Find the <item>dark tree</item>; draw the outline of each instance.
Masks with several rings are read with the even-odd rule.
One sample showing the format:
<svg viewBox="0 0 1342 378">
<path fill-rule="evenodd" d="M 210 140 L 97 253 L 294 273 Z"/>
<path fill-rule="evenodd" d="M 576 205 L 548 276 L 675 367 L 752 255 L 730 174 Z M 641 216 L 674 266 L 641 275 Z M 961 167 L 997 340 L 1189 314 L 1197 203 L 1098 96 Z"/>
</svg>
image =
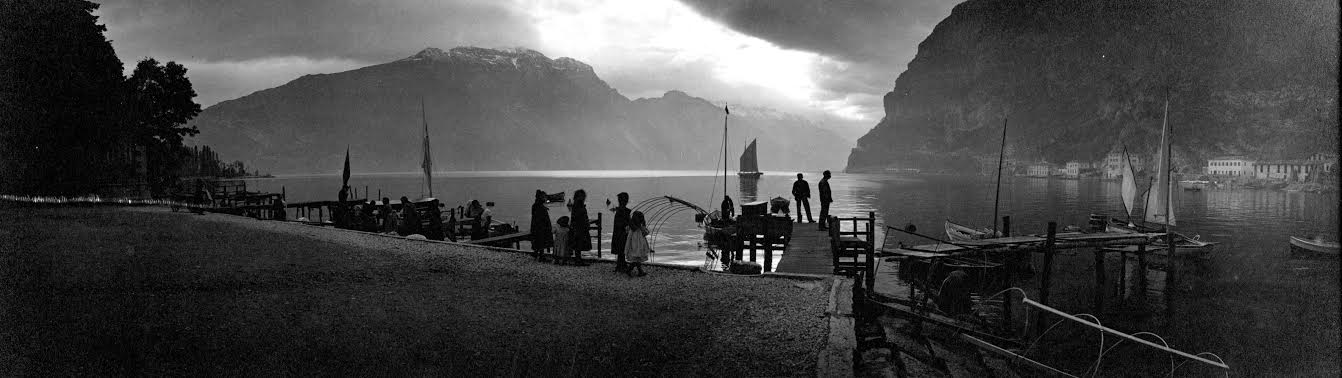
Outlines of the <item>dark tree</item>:
<svg viewBox="0 0 1342 378">
<path fill-rule="evenodd" d="M 131 76 L 126 79 L 127 126 L 124 130 L 132 143 L 144 147 L 148 162 L 148 181 L 154 193 L 161 193 L 174 183 L 178 166 L 186 157 L 180 153 L 183 137 L 198 134 L 198 129 L 184 125 L 201 111 L 200 106 L 192 100 L 196 95 L 186 74 L 186 68 L 174 62 L 169 62 L 163 65 L 151 58 L 146 58 L 138 63 Z"/>
<path fill-rule="evenodd" d="M 97 4 L 80 0 L 5 0 L 0 3 L 0 191 L 13 192 L 77 193 L 88 190 L 96 181 L 105 177 L 103 165 L 115 144 L 107 141 L 119 140 L 118 129 L 123 84 L 122 65 L 93 13 Z"/>
</svg>

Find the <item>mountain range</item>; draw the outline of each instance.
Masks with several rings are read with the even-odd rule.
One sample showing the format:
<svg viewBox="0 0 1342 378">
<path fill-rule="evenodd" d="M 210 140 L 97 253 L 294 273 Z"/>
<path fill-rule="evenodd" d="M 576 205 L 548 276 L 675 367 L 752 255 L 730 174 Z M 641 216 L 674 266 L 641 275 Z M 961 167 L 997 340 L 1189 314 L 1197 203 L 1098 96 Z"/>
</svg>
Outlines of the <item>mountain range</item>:
<svg viewBox="0 0 1342 378">
<path fill-rule="evenodd" d="M 591 66 L 570 58 L 551 59 L 534 50 L 461 47 L 445 51 L 431 47 L 404 59 L 333 74 L 306 75 L 285 84 L 210 106 L 191 122 L 202 132 L 191 142 L 213 146 L 222 156 L 247 161 L 251 168 L 274 173 L 312 173 L 340 171 L 347 145 L 355 172 L 417 171 L 420 166 L 422 137 L 427 122 L 435 170 L 666 169 L 715 169 L 721 160 L 724 105 L 673 90 L 657 98 L 628 99 L 599 78 Z M 782 171 L 840 169 L 851 142 L 805 118 L 768 109 L 733 105 L 728 119 L 732 170 L 742 149 L 751 137 L 759 140 L 761 169 Z"/>
<path fill-rule="evenodd" d="M 850 171 L 914 168 L 969 173 L 995 169 L 1002 128 L 1007 124 L 1007 159 L 1061 163 L 1071 160 L 1093 161 L 1121 147 L 1146 156 L 1156 153 L 1167 100 L 1176 168 L 1196 172 L 1211 156 L 1244 155 L 1259 159 L 1292 159 L 1337 150 L 1338 2 L 1322 1 L 1256 0 L 1136 0 L 1115 2 L 1079 0 L 969 0 L 957 5 L 919 46 L 916 56 L 884 97 L 885 116 L 851 151 L 847 166 Z"/>
</svg>

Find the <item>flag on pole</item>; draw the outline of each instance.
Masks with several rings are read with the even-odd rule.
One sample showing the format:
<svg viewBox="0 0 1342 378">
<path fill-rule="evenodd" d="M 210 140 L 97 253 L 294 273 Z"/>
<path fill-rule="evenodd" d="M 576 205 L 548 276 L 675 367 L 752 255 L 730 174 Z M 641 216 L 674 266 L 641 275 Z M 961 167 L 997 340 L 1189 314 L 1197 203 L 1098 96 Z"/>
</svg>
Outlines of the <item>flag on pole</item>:
<svg viewBox="0 0 1342 378">
<path fill-rule="evenodd" d="M 432 179 L 431 175 L 432 169 L 432 161 L 430 149 L 430 144 L 428 131 L 428 126 L 424 109 L 423 100 L 421 100 L 421 106 L 422 120 L 424 129 L 423 150 L 423 159 L 422 166 L 426 180 L 427 189 L 429 198 L 433 197 L 432 186 Z"/>
<path fill-rule="evenodd" d="M 342 188 L 348 186 L 348 182 L 350 178 L 351 174 L 350 161 L 349 151 L 349 147 L 347 145 L 347 149 L 344 162 L 342 177 Z"/>
</svg>

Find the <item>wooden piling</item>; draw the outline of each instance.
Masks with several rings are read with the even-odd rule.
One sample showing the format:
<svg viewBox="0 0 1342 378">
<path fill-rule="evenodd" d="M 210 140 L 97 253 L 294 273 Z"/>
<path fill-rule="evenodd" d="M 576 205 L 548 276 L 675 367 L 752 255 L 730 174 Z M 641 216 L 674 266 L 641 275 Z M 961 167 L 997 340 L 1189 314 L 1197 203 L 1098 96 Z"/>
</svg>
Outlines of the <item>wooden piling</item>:
<svg viewBox="0 0 1342 378">
<path fill-rule="evenodd" d="M 1143 304 L 1146 296 L 1148 287 L 1147 272 L 1147 253 L 1145 245 L 1138 245 L 1137 256 L 1137 286 L 1136 290 L 1139 299 L 1143 300 Z"/>
<path fill-rule="evenodd" d="M 1010 216 L 1003 216 L 1002 219 L 1003 224 L 1002 231 L 1003 237 L 1011 237 L 1011 227 Z"/>
<path fill-rule="evenodd" d="M 1054 246 L 1056 238 L 1056 233 L 1057 223 L 1050 221 L 1047 226 L 1047 234 L 1044 247 L 1044 257 L 1040 285 L 1040 303 L 1048 306 L 1051 281 L 1052 264 L 1054 253 Z M 1037 316 L 1035 320 L 1034 332 L 1041 332 L 1043 328 L 1043 320 L 1042 316 Z"/>
<path fill-rule="evenodd" d="M 869 211 L 868 215 L 869 223 L 867 223 L 866 236 L 867 245 L 865 269 L 866 273 L 866 288 L 874 288 L 875 282 L 875 242 L 874 238 L 875 220 L 874 211 Z"/>
<path fill-rule="evenodd" d="M 1107 293 L 1105 281 L 1106 280 L 1104 263 L 1105 257 L 1102 248 L 1094 248 L 1095 270 L 1095 277 L 1096 283 L 1094 296 L 1094 315 L 1099 316 L 1104 313 L 1105 297 Z"/>
<path fill-rule="evenodd" d="M 769 222 L 763 222 L 762 231 L 762 238 L 760 239 L 763 243 L 764 253 L 764 263 L 762 268 L 762 272 L 769 272 L 773 262 L 773 241 L 770 236 Z"/>
<path fill-rule="evenodd" d="M 1120 280 L 1118 284 L 1117 295 L 1120 303 L 1125 302 L 1126 288 L 1127 267 L 1126 263 L 1127 255 L 1126 251 L 1120 251 Z"/>
</svg>

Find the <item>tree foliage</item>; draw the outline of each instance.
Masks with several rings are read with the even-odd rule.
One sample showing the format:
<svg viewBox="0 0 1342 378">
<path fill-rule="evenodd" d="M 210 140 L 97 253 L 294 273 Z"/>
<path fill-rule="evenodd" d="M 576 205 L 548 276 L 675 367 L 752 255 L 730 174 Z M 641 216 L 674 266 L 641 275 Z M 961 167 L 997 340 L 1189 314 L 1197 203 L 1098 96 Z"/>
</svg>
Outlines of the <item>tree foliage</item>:
<svg viewBox="0 0 1342 378">
<path fill-rule="evenodd" d="M 170 183 L 187 153 L 181 148 L 184 137 L 198 134 L 198 129 L 184 125 L 201 112 L 185 67 L 174 62 L 163 64 L 149 57 L 139 62 L 130 77 L 123 76 L 123 66 L 92 12 L 99 6 L 85 0 L 0 0 L 0 81 L 0 193 L 80 194 L 92 192 L 100 185 L 121 180 L 136 172 L 140 157 L 145 159 L 149 183 L 158 189 Z"/>
</svg>

